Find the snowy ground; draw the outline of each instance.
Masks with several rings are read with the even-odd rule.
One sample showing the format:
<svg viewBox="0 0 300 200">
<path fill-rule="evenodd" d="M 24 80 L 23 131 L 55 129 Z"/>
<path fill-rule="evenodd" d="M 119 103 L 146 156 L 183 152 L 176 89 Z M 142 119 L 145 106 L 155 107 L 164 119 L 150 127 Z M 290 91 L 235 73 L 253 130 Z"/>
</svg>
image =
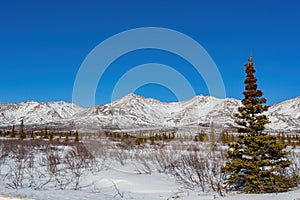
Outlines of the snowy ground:
<svg viewBox="0 0 300 200">
<path fill-rule="evenodd" d="M 276 200 L 300 200 L 300 190 L 293 191 L 285 193 L 256 195 L 251 194 L 228 194 L 224 197 L 217 196 L 219 195 L 211 192 L 203 193 L 196 190 L 198 189 L 187 189 L 172 177 L 164 174 L 156 173 L 150 175 L 142 174 L 138 174 L 133 170 L 127 167 L 123 169 L 108 169 L 96 175 L 90 175 L 85 177 L 83 182 L 87 182 L 87 185 L 83 184 L 83 188 L 79 190 L 43 190 L 21 189 L 17 190 L 7 189 L 2 184 L 0 191 L 0 200 L 37 199 L 72 199 L 76 200 L 93 199 L 107 200 L 116 199 L 133 199 L 156 200 L 170 200 L 175 199 L 190 200 L 194 199 L 209 200 L 217 198 L 227 200 L 265 200 L 269 199 Z"/>
<path fill-rule="evenodd" d="M 110 144 L 104 143 L 100 143 L 106 147 L 96 154 L 101 157 L 96 164 L 97 170 L 94 165 L 92 170 L 88 169 L 81 172 L 79 188 L 75 190 L 73 183 L 74 179 L 70 179 L 70 183 L 66 183 L 65 189 L 58 188 L 54 178 L 49 181 L 45 186 L 34 189 L 28 186 L 29 182 L 24 181 L 23 186 L 17 189 L 13 189 L 7 185 L 14 179 L 10 179 L 5 176 L 8 166 L 13 166 L 9 158 L 2 162 L 1 168 L 0 193 L 0 200 L 35 199 L 33 200 L 55 199 L 86 200 L 84 199 L 117 200 L 127 199 L 160 200 L 191 200 L 195 199 L 208 200 L 214 199 L 235 200 L 251 199 L 252 200 L 300 200 L 300 189 L 286 193 L 254 195 L 252 194 L 226 194 L 222 197 L 215 191 L 208 188 L 205 192 L 202 192 L 200 187 L 185 183 L 177 177 L 169 173 L 163 173 L 158 169 L 153 152 L 158 150 L 147 148 L 141 149 L 121 150 Z M 161 154 L 155 154 L 162 157 L 166 154 L 176 156 L 176 152 L 187 152 L 181 149 L 194 144 L 188 142 L 184 143 L 176 141 L 171 144 L 164 146 L 164 152 L 160 148 Z M 34 174 L 34 184 L 41 183 L 49 178 L 46 171 L 42 171 L 42 168 L 33 168 L 40 173 L 39 177 Z M 41 162 L 43 155 L 39 153 L 36 157 L 37 161 Z M 60 151 L 66 151 L 66 147 L 59 146 Z M 201 143 L 198 152 L 203 153 Z M 67 166 L 62 164 L 60 169 L 63 169 Z M 68 171 L 67 178 L 73 174 Z M 41 166 L 41 164 L 36 164 L 36 167 Z M 148 161 L 146 165 L 144 159 Z"/>
<path fill-rule="evenodd" d="M 224 197 L 220 197 L 216 194 L 212 193 L 202 193 L 196 190 L 190 190 L 181 185 L 172 177 L 157 173 L 151 175 L 139 174 L 139 175 L 132 171 L 122 171 L 114 169 L 111 169 L 95 176 L 88 176 L 84 178 L 89 182 L 94 182 L 90 185 L 87 185 L 80 190 L 76 191 L 72 190 L 39 190 L 25 189 L 15 190 L 7 189 L 2 184 L 0 191 L 0 200 L 37 199 L 72 199 L 76 200 L 93 199 L 107 200 L 116 199 L 133 199 L 156 200 L 169 200 L 173 199 L 192 200 L 194 199 L 209 200 L 217 198 L 227 200 L 265 200 L 269 199 L 276 200 L 300 200 L 300 190 L 298 190 L 286 193 L 257 195 L 243 194 L 229 194 Z"/>
</svg>

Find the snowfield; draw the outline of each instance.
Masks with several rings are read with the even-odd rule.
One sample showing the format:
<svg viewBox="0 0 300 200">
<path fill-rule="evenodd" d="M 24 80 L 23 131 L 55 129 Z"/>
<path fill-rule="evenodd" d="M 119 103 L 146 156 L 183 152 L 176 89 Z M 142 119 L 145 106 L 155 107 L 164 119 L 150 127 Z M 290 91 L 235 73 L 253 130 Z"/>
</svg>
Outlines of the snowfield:
<svg viewBox="0 0 300 200">
<path fill-rule="evenodd" d="M 5 188 L 5 186 L 1 185 L 0 194 L 1 192 L 0 200 L 38 199 L 41 200 L 47 199 L 51 200 L 55 199 L 68 200 L 66 199 L 83 200 L 97 199 L 102 200 L 122 199 L 149 200 L 197 200 L 195 199 L 204 200 L 220 199 L 229 200 L 300 200 L 300 190 L 293 191 L 285 193 L 271 194 L 228 194 L 224 197 L 221 197 L 214 193 L 207 193 L 199 192 L 196 188 L 192 189 L 188 189 L 169 176 L 157 173 L 151 175 L 137 174 L 133 171 L 129 172 L 121 172 L 118 170 L 110 169 L 112 170 L 103 171 L 101 174 L 86 176 L 84 182 L 88 183 L 92 182 L 93 184 L 89 185 L 77 191 L 71 190 L 36 190 L 28 189 L 12 190 Z M 120 190 L 116 191 L 115 186 Z"/>
<path fill-rule="evenodd" d="M 255 200 L 300 200 L 300 189 L 285 193 L 273 194 L 241 194 L 226 192 L 222 188 L 223 176 L 218 173 L 212 173 L 211 169 L 218 171 L 225 161 L 224 156 L 227 147 L 219 144 L 216 149 L 212 150 L 207 142 L 195 142 L 187 137 L 177 137 L 179 139 L 158 141 L 151 145 L 147 142 L 139 145 L 134 144 L 130 139 L 122 141 L 118 136 L 102 136 L 97 137 L 93 136 L 90 140 L 86 139 L 85 144 L 56 142 L 52 143 L 42 141 L 26 139 L 23 143 L 18 140 L 1 140 L 0 159 L 0 200 L 34 199 L 32 200 L 56 199 L 85 200 L 89 199 L 112 200 L 132 199 L 155 200 L 190 200 L 197 199 L 206 200 L 211 199 L 238 200 L 248 199 Z M 300 169 L 300 161 L 299 149 L 294 149 L 293 159 L 295 164 L 294 169 Z M 190 163 L 192 159 L 196 159 L 199 161 Z"/>
</svg>

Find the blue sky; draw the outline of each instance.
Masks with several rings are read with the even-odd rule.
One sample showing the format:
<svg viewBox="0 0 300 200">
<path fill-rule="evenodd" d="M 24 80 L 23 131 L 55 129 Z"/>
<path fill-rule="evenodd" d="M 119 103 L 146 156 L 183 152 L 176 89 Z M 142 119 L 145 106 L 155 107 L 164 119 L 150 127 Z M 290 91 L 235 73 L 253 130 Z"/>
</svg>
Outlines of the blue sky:
<svg viewBox="0 0 300 200">
<path fill-rule="evenodd" d="M 202 45 L 214 60 L 222 76 L 225 86 L 227 97 L 242 99 L 242 93 L 244 89 L 243 82 L 245 76 L 244 65 L 252 49 L 258 80 L 259 87 L 263 91 L 270 105 L 300 95 L 299 63 L 300 53 L 300 3 L 296 1 L 261 1 L 257 0 L 249 1 L 213 1 L 190 0 L 180 1 L 176 0 L 168 1 L 155 0 L 151 1 L 88 1 L 17 1 L 0 1 L 0 102 L 19 102 L 28 100 L 47 101 L 72 101 L 72 91 L 76 74 L 81 64 L 90 51 L 101 42 L 113 35 L 129 29 L 143 27 L 164 27 L 184 33 L 192 38 Z M 137 65 L 152 62 L 162 63 L 180 70 L 195 88 L 197 94 L 209 94 L 205 84 L 202 79 L 187 62 L 170 53 L 156 50 L 140 50 L 121 57 L 114 62 L 107 70 L 104 78 L 100 81 L 95 98 L 97 104 L 109 103 L 112 89 L 118 78 L 127 70 Z M 153 84 L 140 87 L 135 93 L 148 97 L 152 97 L 165 101 L 176 101 L 175 97 L 169 89 L 158 85 Z"/>
</svg>

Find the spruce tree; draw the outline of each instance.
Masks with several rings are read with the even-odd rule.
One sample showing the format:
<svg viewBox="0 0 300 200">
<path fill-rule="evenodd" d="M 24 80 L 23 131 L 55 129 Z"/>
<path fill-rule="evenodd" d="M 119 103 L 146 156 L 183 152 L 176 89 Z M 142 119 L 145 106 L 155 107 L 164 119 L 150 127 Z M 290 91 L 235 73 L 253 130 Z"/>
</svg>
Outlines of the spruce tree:
<svg viewBox="0 0 300 200">
<path fill-rule="evenodd" d="M 227 131 L 223 130 L 221 134 L 221 141 L 223 144 L 227 144 L 230 143 L 230 137 Z"/>
<path fill-rule="evenodd" d="M 48 139 L 48 131 L 47 127 L 45 127 L 44 138 L 47 139 Z"/>
<path fill-rule="evenodd" d="M 52 142 L 54 137 L 54 133 L 51 131 L 49 134 L 49 141 Z"/>
<path fill-rule="evenodd" d="M 34 139 L 35 138 L 33 130 L 32 132 L 31 130 L 30 135 L 31 139 Z"/>
<path fill-rule="evenodd" d="M 210 124 L 209 140 L 209 145 L 212 151 L 216 146 L 217 144 L 217 135 L 216 137 L 214 126 L 213 121 L 211 121 Z"/>
<path fill-rule="evenodd" d="M 68 142 L 69 140 L 69 132 L 66 132 L 65 137 L 65 142 Z"/>
<path fill-rule="evenodd" d="M 19 138 L 22 139 L 26 138 L 26 134 L 24 130 L 24 123 L 22 119 L 21 121 L 19 133 Z"/>
<path fill-rule="evenodd" d="M 75 140 L 75 142 L 79 142 L 79 134 L 77 130 L 76 129 L 75 136 L 74 142 Z"/>
<path fill-rule="evenodd" d="M 249 193 L 263 193 L 282 192 L 287 191 L 291 188 L 296 186 L 296 182 L 294 178 L 286 175 L 282 173 L 285 169 L 291 165 L 291 161 L 287 159 L 289 152 L 285 151 L 286 145 L 278 140 L 276 136 L 269 135 L 264 131 L 266 123 L 270 123 L 266 115 L 262 114 L 265 110 L 266 112 L 269 107 L 264 105 L 267 100 L 261 96 L 263 96 L 263 92 L 257 89 L 257 79 L 254 74 L 256 71 L 253 64 L 252 54 L 245 65 L 246 69 L 245 90 L 243 93 L 244 97 L 242 101 L 242 106 L 238 108 L 238 113 L 235 114 L 236 119 L 235 123 L 239 126 L 238 131 L 239 135 L 236 142 L 230 143 L 227 155 L 228 160 L 226 164 L 222 169 L 222 172 L 227 174 L 228 179 L 225 182 L 229 189 L 243 191 Z"/>
<path fill-rule="evenodd" d="M 15 125 L 13 125 L 12 128 L 10 136 L 11 138 L 15 138 Z"/>
</svg>

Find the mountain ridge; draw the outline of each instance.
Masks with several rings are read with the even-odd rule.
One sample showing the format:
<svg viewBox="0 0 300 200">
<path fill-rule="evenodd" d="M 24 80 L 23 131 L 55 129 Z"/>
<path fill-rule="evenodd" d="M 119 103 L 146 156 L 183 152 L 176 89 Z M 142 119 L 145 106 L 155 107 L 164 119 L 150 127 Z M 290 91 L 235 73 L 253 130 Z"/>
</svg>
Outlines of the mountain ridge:
<svg viewBox="0 0 300 200">
<path fill-rule="evenodd" d="M 19 123 L 24 120 L 25 125 L 37 128 L 44 126 L 55 128 L 63 127 L 67 129 L 87 131 L 95 131 L 106 128 L 121 129 L 148 127 L 158 127 L 164 128 L 192 126 L 197 126 L 208 127 L 212 119 L 216 127 L 226 127 L 224 128 L 236 127 L 234 120 L 233 114 L 237 112 L 237 108 L 242 105 L 240 100 L 229 98 L 221 99 L 210 96 L 199 95 L 187 100 L 179 102 L 162 102 L 153 98 L 147 98 L 134 94 L 128 94 L 127 96 L 105 105 L 97 105 L 93 107 L 87 108 L 82 107 L 70 102 L 59 101 L 53 102 L 44 102 L 40 103 L 32 100 L 24 102 L 12 104 L 6 103 L 0 103 L 0 127 L 5 128 Z M 300 97 L 296 97 L 270 106 L 269 110 L 265 113 L 273 123 L 267 125 L 267 129 L 276 130 L 300 130 Z"/>
</svg>

